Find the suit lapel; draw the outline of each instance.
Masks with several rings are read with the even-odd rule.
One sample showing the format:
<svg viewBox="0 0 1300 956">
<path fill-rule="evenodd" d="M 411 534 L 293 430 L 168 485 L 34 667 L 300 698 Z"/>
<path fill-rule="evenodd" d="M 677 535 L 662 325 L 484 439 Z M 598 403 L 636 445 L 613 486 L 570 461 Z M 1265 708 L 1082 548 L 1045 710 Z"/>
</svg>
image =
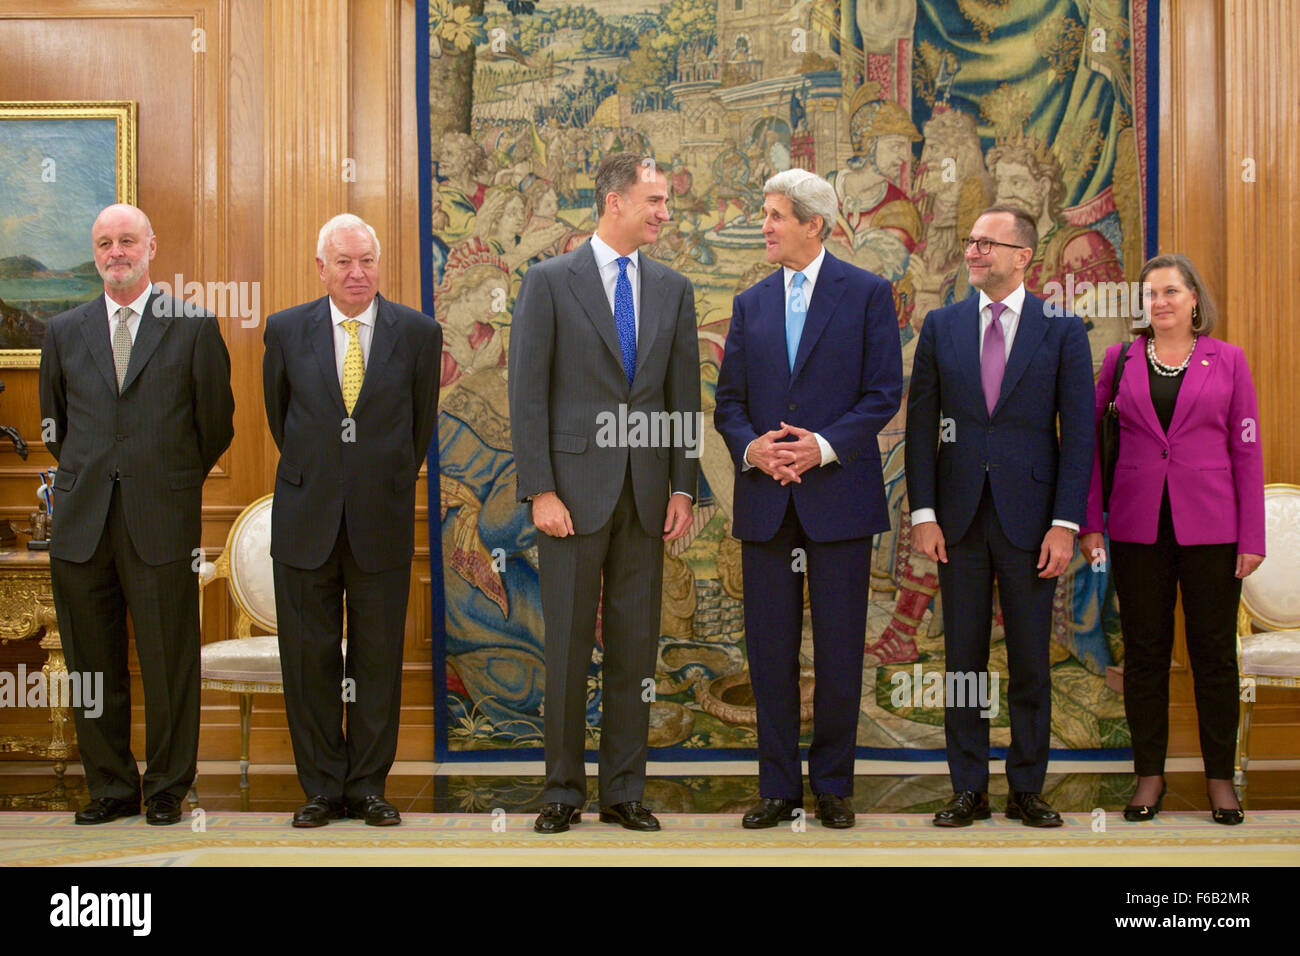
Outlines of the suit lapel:
<svg viewBox="0 0 1300 956">
<path fill-rule="evenodd" d="M 325 382 L 326 391 L 332 395 L 340 411 L 346 414 L 337 369 L 333 327 L 328 295 L 318 301 L 317 307 L 306 332 L 307 336 Z"/>
<path fill-rule="evenodd" d="M 636 374 L 638 376 L 664 323 L 666 304 L 661 293 L 663 286 L 663 266 L 642 253 L 638 257 L 640 288 L 639 292 L 640 314 L 638 328 L 636 354 Z"/>
<path fill-rule="evenodd" d="M 124 394 L 135 380 L 156 349 L 173 319 L 173 312 L 184 307 L 182 303 L 169 297 L 165 302 L 160 293 L 154 292 L 147 301 L 145 307 L 131 352 L 129 364 L 121 390 Z"/>
<path fill-rule="evenodd" d="M 354 415 L 366 400 L 367 396 L 379 386 L 375 383 L 384 381 L 385 377 L 382 371 L 391 355 L 397 338 L 397 325 L 395 316 L 389 304 L 376 293 L 376 312 L 375 323 L 371 336 L 369 355 L 365 365 L 365 372 L 360 392 L 353 410 Z M 342 399 L 340 386 L 339 393 Z"/>
<path fill-rule="evenodd" d="M 82 335 L 94 361 L 115 396 L 119 392 L 108 327 L 108 315 L 103 293 L 87 305 L 86 313 L 81 324 Z"/>
<path fill-rule="evenodd" d="M 1124 375 L 1120 387 L 1121 392 L 1129 393 L 1138 415 L 1144 422 L 1152 434 L 1164 438 L 1166 434 L 1160 423 L 1152 402 L 1150 392 L 1150 371 L 1145 356 L 1145 338 L 1140 338 L 1133 341 L 1126 354 Z"/>
<path fill-rule="evenodd" d="M 995 416 L 1028 367 L 1032 358 L 1047 331 L 1047 325 L 1040 302 L 1026 293 L 1011 349 L 1004 372 L 998 402 L 994 410 Z"/>
<path fill-rule="evenodd" d="M 972 392 L 978 399 L 972 404 L 977 405 L 982 416 L 988 418 L 987 408 L 983 393 L 979 348 L 980 311 L 978 294 L 974 294 L 963 302 L 959 318 L 951 332 L 954 354 Z"/>
<path fill-rule="evenodd" d="M 785 330 L 785 298 L 784 269 L 779 268 L 762 282 L 763 287 L 759 299 L 759 315 L 746 331 L 746 335 L 754 337 L 758 355 L 769 351 L 775 356 L 774 367 L 779 370 L 779 385 L 788 390 L 792 377 L 787 353 Z"/>
<path fill-rule="evenodd" d="M 1171 438 L 1186 421 L 1200 394 L 1206 383 L 1215 370 L 1217 349 L 1213 340 L 1203 335 L 1197 338 L 1190 361 L 1176 399 L 1175 408 L 1167 435 Z"/>
<path fill-rule="evenodd" d="M 797 378 L 818 340 L 824 331 L 844 291 L 842 270 L 838 260 L 827 251 L 824 257 L 813 291 L 796 355 L 796 360 L 791 375 L 791 381 Z M 782 307 L 782 324 L 784 324 L 784 301 Z"/>
<path fill-rule="evenodd" d="M 589 241 L 578 249 L 570 266 L 569 288 L 621 369 L 623 365 L 622 354 L 614 318 L 609 305 Z"/>
</svg>

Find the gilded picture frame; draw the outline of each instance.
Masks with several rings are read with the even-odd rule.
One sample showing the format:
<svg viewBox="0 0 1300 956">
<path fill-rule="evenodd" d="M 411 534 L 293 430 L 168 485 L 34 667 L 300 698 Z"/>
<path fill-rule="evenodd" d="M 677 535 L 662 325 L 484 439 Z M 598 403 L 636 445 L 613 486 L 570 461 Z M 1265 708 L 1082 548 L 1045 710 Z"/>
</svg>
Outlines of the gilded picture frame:
<svg viewBox="0 0 1300 956">
<path fill-rule="evenodd" d="M 89 230 L 98 210 L 114 202 L 136 203 L 137 192 L 137 104 L 133 101 L 73 101 L 0 102 L 0 368 L 38 368 L 45 323 L 52 316 L 102 293 L 102 284 L 94 267 Z"/>
</svg>

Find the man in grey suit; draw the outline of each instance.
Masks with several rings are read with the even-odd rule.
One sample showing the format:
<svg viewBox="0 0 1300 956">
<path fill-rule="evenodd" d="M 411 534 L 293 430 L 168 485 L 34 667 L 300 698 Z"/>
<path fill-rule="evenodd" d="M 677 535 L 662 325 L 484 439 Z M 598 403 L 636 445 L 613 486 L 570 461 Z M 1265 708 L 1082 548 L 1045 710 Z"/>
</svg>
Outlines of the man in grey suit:
<svg viewBox="0 0 1300 956">
<path fill-rule="evenodd" d="M 509 355 L 509 397 L 519 500 L 530 501 L 538 536 L 539 568 L 545 632 L 545 741 L 547 780 L 537 832 L 560 833 L 576 822 L 587 797 L 584 758 L 586 696 L 598 605 L 602 600 L 603 686 L 600 755 L 600 819 L 635 830 L 659 830 L 659 821 L 643 806 L 649 711 L 644 681 L 655 677 L 664 545 L 690 530 L 697 465 L 686 446 L 698 432 L 700 392 L 693 288 L 684 276 L 638 253 L 638 247 L 654 241 L 669 215 L 667 178 L 651 159 L 622 152 L 604 158 L 595 178 L 598 227 L 588 244 L 528 269 L 513 314 Z M 665 422 L 689 423 L 664 442 L 658 425 Z M 613 421 L 630 423 L 625 434 L 614 434 Z"/>
<path fill-rule="evenodd" d="M 171 824 L 180 820 L 180 802 L 195 777 L 200 714 L 198 589 L 194 563 L 200 547 L 202 487 L 207 474 L 233 438 L 233 406 L 228 353 L 214 316 L 157 292 L 149 279 L 149 265 L 156 253 L 156 239 L 146 214 L 131 205 L 112 205 L 101 211 L 92 228 L 93 258 L 106 294 L 49 320 L 43 345 L 39 381 L 42 415 L 54 438 L 45 444 L 58 463 L 50 553 L 53 594 L 69 671 L 104 674 L 104 706 L 97 719 L 74 707 L 77 737 L 92 802 L 75 815 L 77 824 L 97 824 L 140 813 L 141 780 L 130 745 L 131 714 L 126 613 L 130 609 L 145 695 L 146 760 L 143 790 L 149 824 Z"/>
</svg>

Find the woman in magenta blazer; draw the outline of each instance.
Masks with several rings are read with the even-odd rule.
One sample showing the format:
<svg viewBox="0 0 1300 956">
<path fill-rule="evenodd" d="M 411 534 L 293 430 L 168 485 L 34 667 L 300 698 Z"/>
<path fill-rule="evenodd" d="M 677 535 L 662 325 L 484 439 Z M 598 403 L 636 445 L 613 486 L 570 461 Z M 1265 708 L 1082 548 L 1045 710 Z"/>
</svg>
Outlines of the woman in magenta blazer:
<svg viewBox="0 0 1300 956">
<path fill-rule="evenodd" d="M 1258 568 L 1265 551 L 1263 472 L 1255 392 L 1243 349 L 1209 336 L 1217 320 L 1214 304 L 1191 261 L 1180 254 L 1153 257 L 1142 269 L 1146 324 L 1129 347 L 1116 401 L 1120 427 L 1119 454 L 1108 514 L 1103 514 L 1099 455 L 1094 467 L 1085 522 L 1078 541 L 1086 557 L 1106 559 L 1103 532 L 1109 532 L 1112 569 L 1119 603 L 1124 645 L 1124 694 L 1138 784 L 1124 819 L 1134 821 L 1154 818 L 1166 788 L 1163 775 L 1168 738 L 1168 693 L 1176 595 L 1181 586 L 1208 796 L 1216 823 L 1236 824 L 1245 819 L 1232 787 L 1238 712 L 1236 621 L 1242 579 Z M 1095 392 L 1098 423 L 1109 403 L 1121 345 L 1108 348 Z"/>
</svg>

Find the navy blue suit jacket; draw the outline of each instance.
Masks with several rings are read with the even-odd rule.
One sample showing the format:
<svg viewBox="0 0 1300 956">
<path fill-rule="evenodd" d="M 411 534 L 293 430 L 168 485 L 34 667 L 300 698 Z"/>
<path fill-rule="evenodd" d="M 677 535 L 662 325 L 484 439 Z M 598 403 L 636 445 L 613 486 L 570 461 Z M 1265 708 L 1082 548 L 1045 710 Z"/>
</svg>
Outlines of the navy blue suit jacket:
<svg viewBox="0 0 1300 956">
<path fill-rule="evenodd" d="M 715 427 L 724 438 L 736 467 L 732 534 L 742 540 L 765 542 L 776 534 L 792 497 L 803 529 L 811 540 L 829 542 L 869 536 L 889 528 L 877 434 L 899 410 L 902 386 L 901 344 L 891 287 L 885 279 L 841 261 L 827 252 L 813 290 L 793 370 L 788 363 L 785 334 L 785 290 L 781 268 L 736 297 L 716 393 Z M 756 467 L 742 472 L 744 450 L 757 436 L 779 427 L 782 421 L 819 433 L 832 447 L 839 461 L 804 472 L 801 482 L 784 486 Z"/>
<path fill-rule="evenodd" d="M 1047 316 L 1041 299 L 1027 293 L 1004 374 L 999 400 L 989 415 L 982 390 L 979 345 L 979 295 L 975 292 L 966 300 L 928 313 L 916 348 L 908 401 L 905 462 L 910 509 L 934 508 L 947 544 L 959 541 L 971 525 L 987 476 L 1001 529 L 1018 549 L 1037 552 L 1053 519 L 1083 524 L 1095 442 L 1091 404 L 1094 392 L 1090 349 L 1081 320 L 1072 315 Z"/>
</svg>

